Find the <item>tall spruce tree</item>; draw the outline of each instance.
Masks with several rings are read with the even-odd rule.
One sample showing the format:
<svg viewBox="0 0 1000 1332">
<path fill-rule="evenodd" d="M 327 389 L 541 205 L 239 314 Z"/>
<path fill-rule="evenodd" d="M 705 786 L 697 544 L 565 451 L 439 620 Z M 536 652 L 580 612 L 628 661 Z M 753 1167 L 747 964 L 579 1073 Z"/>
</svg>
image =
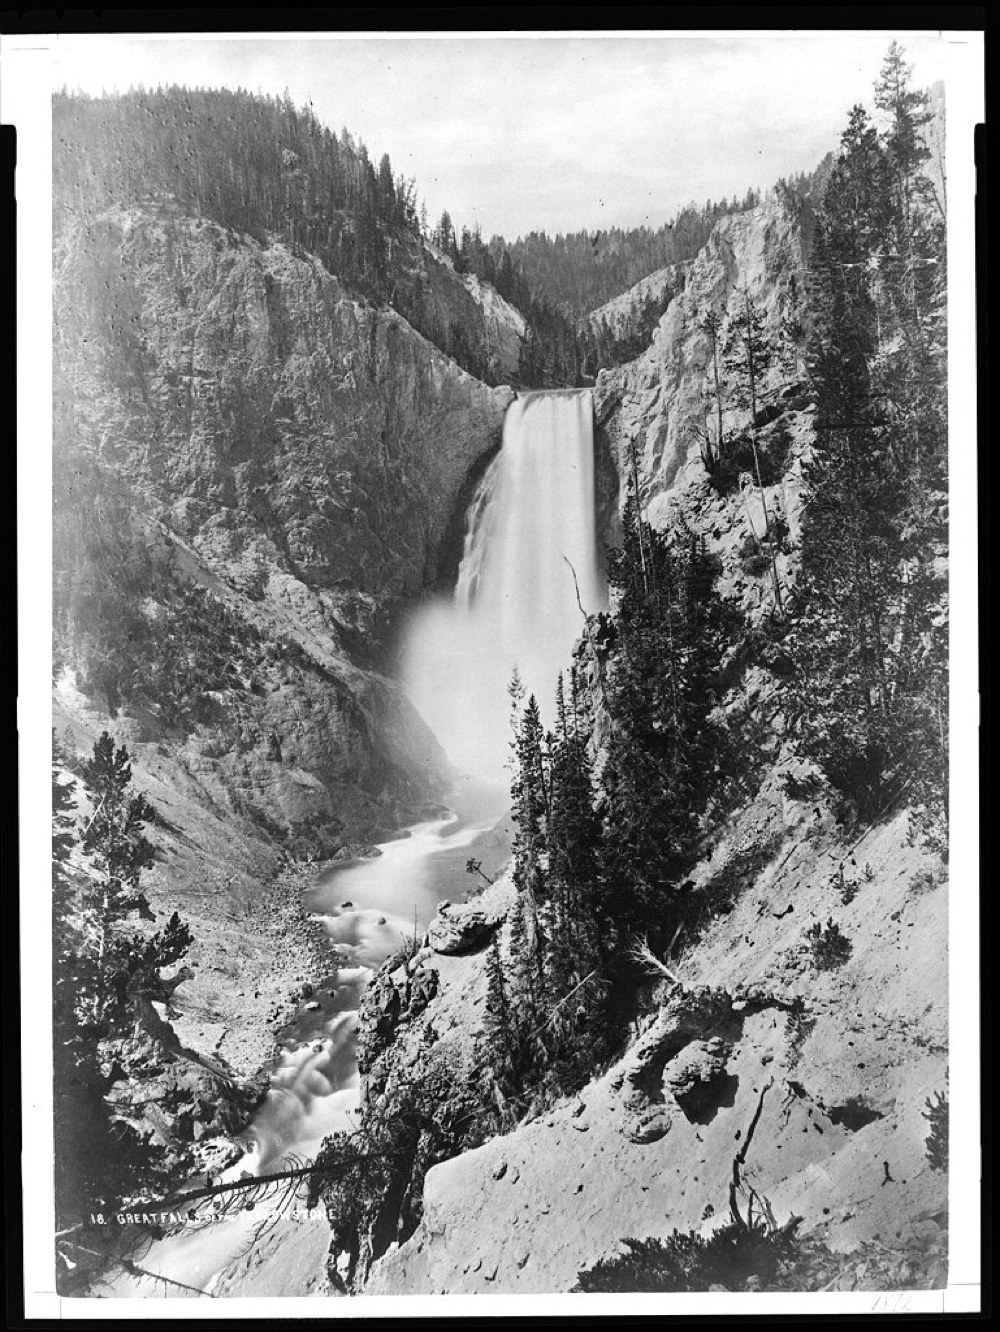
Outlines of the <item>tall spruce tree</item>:
<svg viewBox="0 0 1000 1332">
<path fill-rule="evenodd" d="M 131 790 L 131 763 L 126 747 L 116 747 L 111 736 L 105 731 L 94 746 L 93 755 L 83 769 L 83 781 L 94 808 L 83 834 L 82 845 L 96 871 L 95 881 L 88 894 L 96 920 L 98 968 L 104 969 L 118 922 L 133 913 L 149 915 L 149 903 L 139 890 L 140 874 L 153 863 L 153 847 L 144 834 L 145 825 L 154 813 L 145 797 Z"/>
<path fill-rule="evenodd" d="M 602 781 L 605 794 L 603 854 L 608 891 L 614 894 L 619 925 L 625 933 L 648 932 L 654 940 L 672 932 L 680 883 L 697 848 L 700 817 L 716 773 L 715 733 L 711 722 L 712 686 L 718 667 L 718 641 L 712 590 L 714 572 L 702 545 L 682 530 L 672 535 L 649 527 L 639 516 L 631 489 L 624 509 L 624 536 L 621 551 L 609 552 L 608 582 L 618 595 L 615 648 L 609 671 L 608 702 L 611 724 Z"/>
<path fill-rule="evenodd" d="M 92 951 L 88 948 L 85 929 L 86 914 L 80 887 L 81 871 L 71 861 L 77 846 L 75 803 L 76 783 L 62 776 L 68 758 L 54 741 L 52 776 L 53 816 L 52 857 L 53 1085 L 55 1210 L 58 1230 L 90 1213 L 116 1206 L 124 1184 L 104 1096 L 110 1084 L 98 1066 L 97 1046 L 101 1031 L 86 1000 L 98 990 L 97 969 Z"/>
<path fill-rule="evenodd" d="M 707 471 L 711 474 L 722 459 L 725 445 L 724 432 L 724 397 L 720 369 L 720 360 L 723 326 L 723 322 L 717 311 L 710 309 L 704 313 L 699 322 L 700 329 L 706 336 L 709 343 L 712 378 L 712 390 L 716 421 L 716 432 L 713 440 L 710 429 L 706 428 L 701 438 L 701 453 Z"/>
<path fill-rule="evenodd" d="M 163 930 L 140 934 L 128 921 L 136 915 L 155 919 L 141 890 L 141 875 L 152 861 L 153 850 L 143 831 L 153 811 L 145 798 L 131 790 L 131 757 L 104 732 L 83 770 L 83 782 L 91 803 L 91 815 L 77 838 L 81 865 L 71 875 L 68 864 L 67 795 L 64 782 L 54 783 L 54 1022 L 56 1085 L 57 1198 L 72 1219 L 79 1220 L 82 1213 L 109 1210 L 155 1181 L 170 1164 L 170 1149 L 150 1140 L 133 1118 L 134 1108 L 144 1104 L 142 1083 L 150 1079 L 162 1087 L 164 1054 L 155 1031 L 140 1035 L 150 1001 L 164 995 L 162 969 L 182 959 L 191 944 L 191 933 L 175 912 Z M 190 1093 L 180 1088 L 176 1096 L 190 1100 Z"/>
<path fill-rule="evenodd" d="M 735 404 L 747 413 L 747 424 L 752 450 L 756 483 L 761 504 L 764 526 L 763 538 L 767 545 L 775 600 L 775 612 L 780 617 L 783 613 L 783 597 L 777 566 L 774 533 L 762 474 L 757 434 L 759 414 L 765 395 L 765 373 L 775 359 L 776 351 L 765 329 L 763 317 L 747 285 L 737 293 L 737 303 L 729 318 L 725 334 L 724 361 L 729 374 L 730 395 Z M 752 536 L 759 540 L 755 531 Z"/>
<path fill-rule="evenodd" d="M 944 776 L 946 770 L 947 596 L 945 569 L 947 526 L 943 230 L 918 185 L 923 101 L 908 94 L 900 52 L 893 50 L 880 83 L 879 104 L 893 113 L 881 139 L 861 108 L 853 108 L 823 200 L 813 253 L 811 370 L 817 393 L 816 438 L 795 625 L 791 635 L 801 745 L 856 802 L 863 816 L 872 817 L 904 793 L 924 809 L 929 833 L 943 846 Z"/>
</svg>

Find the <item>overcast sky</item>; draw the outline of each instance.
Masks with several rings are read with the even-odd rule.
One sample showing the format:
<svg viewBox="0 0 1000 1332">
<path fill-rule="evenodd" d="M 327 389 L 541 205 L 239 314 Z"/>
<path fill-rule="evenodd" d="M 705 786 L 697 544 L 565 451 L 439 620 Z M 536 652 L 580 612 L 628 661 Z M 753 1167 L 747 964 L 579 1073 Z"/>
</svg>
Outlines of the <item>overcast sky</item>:
<svg viewBox="0 0 1000 1332">
<path fill-rule="evenodd" d="M 55 83 L 96 93 L 164 82 L 290 93 L 296 103 L 310 103 L 320 120 L 338 131 L 345 126 L 364 140 L 374 161 L 388 151 L 395 171 L 415 177 L 433 223 L 445 206 L 459 225 L 478 221 L 487 237 L 497 231 L 510 238 L 534 229 L 561 231 L 666 222 L 684 203 L 744 193 L 750 185 L 766 187 L 782 175 L 810 168 L 836 143 L 852 103 L 869 102 L 885 50 L 894 35 L 904 44 L 920 85 L 944 76 L 944 40 L 936 35 L 899 33 L 688 36 L 497 37 L 261 39 L 64 37 L 56 48 Z"/>
</svg>

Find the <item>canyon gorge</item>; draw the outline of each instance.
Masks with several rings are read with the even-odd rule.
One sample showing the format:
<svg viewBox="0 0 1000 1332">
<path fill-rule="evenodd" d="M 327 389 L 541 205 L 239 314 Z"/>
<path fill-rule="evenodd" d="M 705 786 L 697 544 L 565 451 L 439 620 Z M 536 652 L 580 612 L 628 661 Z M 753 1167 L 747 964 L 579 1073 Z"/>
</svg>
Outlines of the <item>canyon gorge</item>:
<svg viewBox="0 0 1000 1332">
<path fill-rule="evenodd" d="M 64 1215 L 56 1267 L 67 1295 L 360 1296 L 571 1292 L 637 1242 L 757 1227 L 776 1255 L 768 1277 L 749 1269 L 720 1289 L 938 1289 L 947 1283 L 948 1174 L 930 1148 L 948 1079 L 947 849 L 934 764 L 943 762 L 947 594 L 944 286 L 938 276 L 829 277 L 832 259 L 883 251 L 829 201 L 885 148 L 857 122 L 820 168 L 711 217 L 690 252 L 578 318 L 519 291 L 501 246 L 488 272 L 402 216 L 402 185 L 370 217 L 331 190 L 330 225 L 308 182 L 320 180 L 318 133 L 269 102 L 283 145 L 267 184 L 218 169 L 231 194 L 157 184 L 158 139 L 129 141 L 143 95 L 129 105 L 62 95 L 54 119 L 57 174 L 54 270 L 54 761 L 81 827 L 100 815 L 88 762 L 102 734 L 127 751 L 152 851 L 142 870 L 149 936 L 177 911 L 193 936 L 161 992 L 129 1009 L 129 1058 L 161 1079 L 148 1101 L 124 1094 L 148 1083 L 113 1077 L 119 1125 L 158 1153 L 159 1184 L 120 1198 L 122 1211 L 186 1210 L 194 1224 L 101 1229 L 98 1262 L 73 1250 L 81 1218 Z M 832 404 L 838 394 L 900 471 L 869 476 Z M 925 190 L 914 191 L 906 238 L 914 255 L 939 254 L 944 239 Z M 109 165 L 88 177 L 71 159 L 98 116 Z M 85 886 L 95 863 L 77 849 L 65 873 Z M 369 161 L 354 145 L 338 150 L 348 180 Z M 889 548 L 869 590 L 857 570 Z M 369 227 L 381 236 L 378 262 L 363 257 Z M 266 1185 L 285 1171 L 294 1202 Z"/>
</svg>

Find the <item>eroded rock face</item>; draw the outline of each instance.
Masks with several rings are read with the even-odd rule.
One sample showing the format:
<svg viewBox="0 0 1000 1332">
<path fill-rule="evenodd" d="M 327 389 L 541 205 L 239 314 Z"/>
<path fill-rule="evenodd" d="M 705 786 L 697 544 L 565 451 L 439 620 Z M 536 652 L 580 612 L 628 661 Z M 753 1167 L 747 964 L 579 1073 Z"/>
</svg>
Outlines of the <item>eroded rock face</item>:
<svg viewBox="0 0 1000 1332">
<path fill-rule="evenodd" d="M 711 1036 L 712 1029 L 738 1027 L 729 993 L 704 987 L 690 992 L 677 992 L 634 1048 L 619 1075 L 626 1114 L 624 1132 L 630 1140 L 639 1144 L 657 1141 L 668 1133 L 679 1103 L 688 1110 L 692 1097 L 698 1109 L 706 1086 L 712 1089 L 724 1075 L 730 1045 L 719 1036 Z"/>
<path fill-rule="evenodd" d="M 118 210 L 67 234 L 55 258 L 56 371 L 83 434 L 114 427 L 130 473 L 163 517 L 221 572 L 249 581 L 278 567 L 312 586 L 383 596 L 412 594 L 423 585 L 463 477 L 472 463 L 498 438 L 511 389 L 488 389 L 443 355 L 394 312 L 353 301 L 317 259 L 295 256 L 281 244 L 268 248 L 208 221 Z M 102 278 L 113 272 L 117 290 L 109 297 Z"/>
</svg>

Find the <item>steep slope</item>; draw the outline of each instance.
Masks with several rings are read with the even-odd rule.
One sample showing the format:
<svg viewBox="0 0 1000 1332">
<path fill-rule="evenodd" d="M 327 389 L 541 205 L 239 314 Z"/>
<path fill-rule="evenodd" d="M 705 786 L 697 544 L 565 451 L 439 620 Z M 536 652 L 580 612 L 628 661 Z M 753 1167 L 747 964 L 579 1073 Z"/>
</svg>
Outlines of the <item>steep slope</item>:
<svg viewBox="0 0 1000 1332">
<path fill-rule="evenodd" d="M 57 237 L 82 219 L 93 222 L 109 207 L 139 208 L 171 202 L 178 213 L 205 219 L 251 238 L 265 248 L 281 242 L 297 255 L 316 256 L 351 294 L 398 310 L 418 331 L 472 374 L 495 385 L 519 372 L 519 348 L 509 335 L 524 332 L 524 317 L 491 291 L 485 304 L 438 249 L 425 241 L 418 218 L 416 182 L 394 174 L 387 154 L 375 167 L 364 144 L 344 129 L 339 136 L 318 121 L 311 108 L 244 90 L 160 86 L 98 97 L 60 91 L 53 100 L 53 222 Z M 502 286 L 526 311 L 533 298 L 520 269 L 516 273 L 501 241 L 488 255 L 476 234 L 471 255 L 463 232 L 463 257 L 471 271 Z"/>
<path fill-rule="evenodd" d="M 663 267 L 642 278 L 625 291 L 590 312 L 586 319 L 593 329 L 605 323 L 613 334 L 621 335 L 628 330 L 634 306 L 642 307 L 647 301 L 659 302 L 681 283 L 683 275 L 690 263 L 681 263 Z"/>
<path fill-rule="evenodd" d="M 947 1182 L 927 1161 L 925 1101 L 946 1084 L 946 969 L 941 942 L 946 926 L 947 896 L 938 864 L 906 844 L 906 818 L 897 818 L 852 844 L 839 832 L 822 789 L 796 799 L 787 790 L 808 775 L 800 766 L 781 766 L 693 876 L 693 891 L 712 901 L 715 920 L 670 965 L 680 984 L 660 980 L 641 1031 L 618 1060 L 580 1092 L 540 1117 L 430 1171 L 425 1181 L 423 1220 L 410 1240 L 375 1263 L 366 1294 L 568 1291 L 582 1269 L 618 1251 L 623 1237 L 667 1236 L 673 1228 L 710 1230 L 726 1217 L 733 1162 L 762 1103 L 746 1160 L 746 1175 L 781 1224 L 799 1215 L 802 1232 L 845 1254 L 866 1243 L 892 1254 L 892 1276 L 916 1286 L 945 1281 Z M 429 1029 L 455 1067 L 473 1059 L 484 1016 L 485 982 L 481 959 L 440 957 L 429 948 L 412 962 L 413 971 L 436 971 L 437 993 L 416 1022 L 401 1029 L 389 1069 L 411 1068 Z M 824 970 L 806 936 L 807 928 L 833 916 L 852 945 L 846 963 Z M 862 1258 L 838 1264 L 843 1288 L 880 1288 L 876 1263 L 860 1272 Z M 509 948 L 509 926 L 501 925 L 502 949 Z"/>
<path fill-rule="evenodd" d="M 503 299 L 492 285 L 471 274 L 465 274 L 463 280 L 468 290 L 481 308 L 486 329 L 488 355 L 491 361 L 495 358 L 496 372 L 503 381 L 516 380 L 519 374 L 521 348 L 528 329 L 527 321 L 515 307 Z"/>
</svg>

